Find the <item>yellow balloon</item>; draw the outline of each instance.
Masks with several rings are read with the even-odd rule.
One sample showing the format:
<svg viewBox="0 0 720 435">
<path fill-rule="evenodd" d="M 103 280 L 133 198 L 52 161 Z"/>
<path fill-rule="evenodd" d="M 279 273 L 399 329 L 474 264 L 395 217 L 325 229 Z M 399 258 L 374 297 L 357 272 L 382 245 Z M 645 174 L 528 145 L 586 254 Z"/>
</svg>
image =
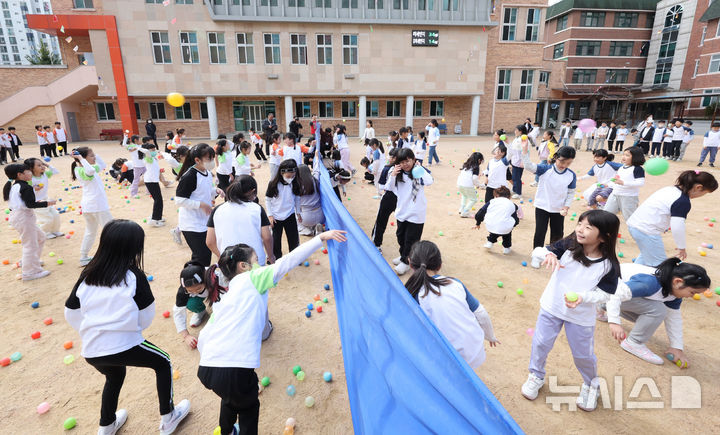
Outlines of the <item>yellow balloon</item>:
<svg viewBox="0 0 720 435">
<path fill-rule="evenodd" d="M 172 92 L 167 95 L 167 101 L 170 105 L 174 107 L 178 107 L 182 106 L 185 102 L 185 97 L 180 93 L 176 92 Z"/>
</svg>

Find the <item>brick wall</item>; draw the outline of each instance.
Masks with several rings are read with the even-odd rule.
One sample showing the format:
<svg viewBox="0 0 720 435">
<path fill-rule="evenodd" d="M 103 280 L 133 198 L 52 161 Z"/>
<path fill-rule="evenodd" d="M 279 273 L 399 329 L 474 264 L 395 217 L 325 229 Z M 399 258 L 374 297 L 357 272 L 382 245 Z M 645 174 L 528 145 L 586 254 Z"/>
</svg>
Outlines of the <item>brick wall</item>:
<svg viewBox="0 0 720 435">
<path fill-rule="evenodd" d="M 52 126 L 56 119 L 56 114 L 53 106 L 38 106 L 16 118 L 3 127 L 12 126 L 16 128 L 17 134 L 23 142 L 23 146 L 28 145 L 37 145 L 36 135 L 34 126 L 39 124 Z M 26 157 L 28 153 L 23 154 L 21 151 L 21 156 Z M 33 155 L 37 150 L 37 148 L 33 148 Z"/>
</svg>

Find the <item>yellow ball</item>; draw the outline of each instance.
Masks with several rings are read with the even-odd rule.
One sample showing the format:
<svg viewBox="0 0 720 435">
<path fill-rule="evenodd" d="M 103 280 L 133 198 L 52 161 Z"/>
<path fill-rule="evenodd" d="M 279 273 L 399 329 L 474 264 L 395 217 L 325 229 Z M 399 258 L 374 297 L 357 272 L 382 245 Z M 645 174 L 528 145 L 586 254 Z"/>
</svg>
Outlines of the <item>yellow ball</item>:
<svg viewBox="0 0 720 435">
<path fill-rule="evenodd" d="M 693 297 L 694 300 L 700 300 L 701 298 L 700 294 L 694 294 Z"/>
<path fill-rule="evenodd" d="M 528 136 L 526 135 L 521 135 L 521 139 L 522 141 L 526 141 L 528 140 Z"/>
<path fill-rule="evenodd" d="M 700 251 L 699 254 L 704 257 L 707 255 L 706 251 Z"/>
<path fill-rule="evenodd" d="M 57 150 L 60 152 L 64 151 L 63 150 L 63 147 L 59 146 L 58 146 Z"/>
<path fill-rule="evenodd" d="M 178 107 L 182 106 L 185 102 L 185 97 L 181 94 L 177 92 L 173 92 L 168 94 L 166 99 L 167 99 L 168 104 L 169 104 L 174 107 Z"/>
</svg>

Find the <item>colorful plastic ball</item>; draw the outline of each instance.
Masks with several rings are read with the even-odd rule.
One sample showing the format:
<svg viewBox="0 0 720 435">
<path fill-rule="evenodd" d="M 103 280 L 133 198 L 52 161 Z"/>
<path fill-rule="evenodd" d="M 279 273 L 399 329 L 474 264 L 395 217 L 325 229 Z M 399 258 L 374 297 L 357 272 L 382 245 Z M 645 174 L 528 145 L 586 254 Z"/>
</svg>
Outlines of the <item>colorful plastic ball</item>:
<svg viewBox="0 0 720 435">
<path fill-rule="evenodd" d="M 517 289 L 516 291 L 518 295 L 522 296 L 524 293 L 525 292 L 521 289 Z"/>
<path fill-rule="evenodd" d="M 707 252 L 705 251 L 700 251 L 699 254 L 704 257 L 707 256 Z"/>
<path fill-rule="evenodd" d="M 578 300 L 578 296 L 576 292 L 567 292 L 565 295 L 566 299 L 570 302 L 574 302 Z"/>
<path fill-rule="evenodd" d="M 306 373 L 304 371 L 300 370 L 296 375 L 296 378 L 300 381 L 304 381 L 305 377 L 306 377 Z"/>
<path fill-rule="evenodd" d="M 314 406 L 315 402 L 315 400 L 312 396 L 308 396 L 307 398 L 306 396 L 305 403 L 304 401 L 306 407 L 310 408 Z"/>
<path fill-rule="evenodd" d="M 39 307 L 39 302 L 33 302 L 32 304 L 31 302 L 31 307 L 35 309 Z"/>
<path fill-rule="evenodd" d="M 443 231 L 439 231 L 438 235 L 440 236 L 444 236 L 444 232 Z"/>
<path fill-rule="evenodd" d="M 328 297 L 324 298 L 323 297 L 322 302 L 327 304 L 328 302 L 328 298 L 326 298 Z"/>
<path fill-rule="evenodd" d="M 181 93 L 177 92 L 172 92 L 167 95 L 166 99 L 168 103 L 169 104 L 174 107 L 179 107 L 183 106 L 185 102 L 185 98 Z"/>
<path fill-rule="evenodd" d="M 290 427 L 294 428 L 296 424 L 296 420 L 293 418 L 291 417 L 287 419 L 285 425 L 286 427 Z"/>
<path fill-rule="evenodd" d="M 67 430 L 73 429 L 76 426 L 77 422 L 76 418 L 72 417 L 69 417 L 64 421 L 63 426 L 64 429 Z"/>
<path fill-rule="evenodd" d="M 5 358 L 0 359 L 0 365 L 1 367 L 5 367 L 11 364 L 11 359 L 7 357 Z"/>
<path fill-rule="evenodd" d="M 501 288 L 505 285 L 504 284 L 502 281 L 498 281 L 497 284 L 498 287 Z"/>
<path fill-rule="evenodd" d="M 46 162 L 50 162 L 51 160 L 51 158 L 49 157 L 44 157 L 43 161 L 44 160 Z"/>
<path fill-rule="evenodd" d="M 307 305 L 307 309 L 309 310 L 313 310 L 313 305 L 314 304 L 310 303 Z"/>
<path fill-rule="evenodd" d="M 68 365 L 74 362 L 75 359 L 73 355 L 71 353 L 70 355 L 66 355 L 63 360 L 63 362 L 67 365 Z"/>
<path fill-rule="evenodd" d="M 330 290 L 330 288 L 329 284 L 325 284 L 324 287 L 325 290 Z"/>
<path fill-rule="evenodd" d="M 331 382 L 332 380 L 332 373 L 330 372 L 324 372 L 323 375 L 323 380 L 326 382 Z"/>
<path fill-rule="evenodd" d="M 154 280 L 154 279 L 153 275 L 149 275 L 147 278 L 150 282 Z"/>
<path fill-rule="evenodd" d="M 53 323 L 53 319 L 50 317 L 48 317 L 44 319 L 43 322 L 45 325 L 51 325 Z"/>
<path fill-rule="evenodd" d="M 713 296 L 713 292 L 709 289 L 704 292 L 703 291 L 704 296 L 708 297 L 706 298 L 711 298 Z"/>
<path fill-rule="evenodd" d="M 42 402 L 42 403 L 38 405 L 36 409 L 38 414 L 43 414 L 49 411 L 50 407 L 50 404 L 46 402 Z"/>
<path fill-rule="evenodd" d="M 625 242 L 625 239 L 621 239 L 618 241 L 622 244 L 626 243 Z"/>
<path fill-rule="evenodd" d="M 35 332 L 31 334 L 31 338 L 35 340 L 35 339 L 39 339 L 41 337 L 41 333 L 38 331 Z"/>
<path fill-rule="evenodd" d="M 527 267 L 527 263 L 526 261 L 522 261 L 521 264 L 523 267 Z"/>
<path fill-rule="evenodd" d="M 162 314 L 164 318 L 169 318 L 170 316 L 170 312 L 168 311 L 164 311 L 166 312 L 162 312 L 164 313 Z"/>
<path fill-rule="evenodd" d="M 507 140 L 507 136 L 504 134 L 503 134 L 499 136 L 499 138 L 501 141 L 505 141 Z"/>
<path fill-rule="evenodd" d="M 47 254 L 51 257 L 53 257 L 57 254 L 54 252 L 49 252 L 49 254 Z"/>
<path fill-rule="evenodd" d="M 694 300 L 700 300 L 701 298 L 700 294 L 694 294 L 693 297 Z"/>
<path fill-rule="evenodd" d="M 710 221 L 711 222 L 716 222 L 716 219 L 715 218 L 711 218 Z"/>
<path fill-rule="evenodd" d="M 714 292 L 718 295 L 720 295 L 720 287 L 716 287 L 714 290 Z"/>
<path fill-rule="evenodd" d="M 621 252 L 620 252 L 616 255 L 620 258 L 623 258 L 624 256 L 625 255 Z"/>
<path fill-rule="evenodd" d="M 318 313 L 322 313 L 323 312 L 323 308 L 322 306 L 318 306 L 317 305 L 316 310 Z"/>
<path fill-rule="evenodd" d="M 2 262 L 3 265 L 9 265 L 10 261 L 8 259 L 4 259 Z"/>
<path fill-rule="evenodd" d="M 533 336 L 534 334 L 534 330 L 533 328 L 529 328 L 526 330 L 526 334 L 530 336 Z"/>
<path fill-rule="evenodd" d="M 13 352 L 15 353 L 11 354 L 10 358 L 12 362 L 16 362 L 20 360 L 22 358 L 22 354 L 19 352 Z"/>
<path fill-rule="evenodd" d="M 306 267 L 309 267 L 310 263 L 307 261 L 306 261 L 302 264 Z"/>
<path fill-rule="evenodd" d="M 57 262 L 58 265 L 60 265 L 64 264 L 64 260 L 60 259 L 58 259 Z"/>
<path fill-rule="evenodd" d="M 717 302 L 716 300 L 716 305 L 720 307 L 720 300 L 718 300 Z"/>
<path fill-rule="evenodd" d="M 261 384 L 263 387 L 267 387 L 271 382 L 269 377 L 266 376 L 261 379 Z"/>
<path fill-rule="evenodd" d="M 305 316 L 308 318 L 310 318 L 312 314 L 312 311 L 308 310 L 305 312 Z"/>
<path fill-rule="evenodd" d="M 290 385 L 286 388 L 286 392 L 288 396 L 294 396 L 296 392 L 296 388 L 292 385 Z"/>
<path fill-rule="evenodd" d="M 63 344 L 63 348 L 67 350 L 71 349 L 73 347 L 73 343 L 72 341 L 68 341 Z"/>
<path fill-rule="evenodd" d="M 320 263 L 320 262 L 317 258 L 315 261 L 314 259 L 314 264 L 317 265 L 321 264 Z"/>
<path fill-rule="evenodd" d="M 302 371 L 302 370 L 301 366 L 297 365 L 292 368 L 293 375 L 297 375 L 298 372 Z"/>
</svg>

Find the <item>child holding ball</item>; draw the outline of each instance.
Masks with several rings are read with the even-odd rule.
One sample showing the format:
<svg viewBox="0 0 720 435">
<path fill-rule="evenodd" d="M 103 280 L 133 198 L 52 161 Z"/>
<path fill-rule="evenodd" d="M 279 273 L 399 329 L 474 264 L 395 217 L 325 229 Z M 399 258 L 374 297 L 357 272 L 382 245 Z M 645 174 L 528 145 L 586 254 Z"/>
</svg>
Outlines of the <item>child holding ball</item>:
<svg viewBox="0 0 720 435">
<path fill-rule="evenodd" d="M 33 188 L 37 201 L 48 201 L 49 183 L 50 177 L 60 172 L 57 169 L 43 162 L 37 158 L 29 158 L 24 162 L 31 170 L 33 174 L 32 181 Z M 48 239 L 52 239 L 64 236 L 64 233 L 60 232 L 60 227 L 61 221 L 58 211 L 53 207 L 37 208 L 35 211 L 40 228 L 45 232 Z"/>
<path fill-rule="evenodd" d="M 204 301 L 208 296 L 208 292 L 205 285 L 205 274 L 206 268 L 200 263 L 193 261 L 189 261 L 184 265 L 180 275 L 180 284 L 176 296 L 176 301 L 173 310 L 173 317 L 177 332 L 182 336 L 183 340 L 191 349 L 195 349 L 197 345 L 197 339 L 188 332 L 186 324 L 187 317 L 185 312 L 190 310 L 193 314 L 190 323 L 190 327 L 198 327 L 202 322 L 207 314 Z"/>
</svg>

